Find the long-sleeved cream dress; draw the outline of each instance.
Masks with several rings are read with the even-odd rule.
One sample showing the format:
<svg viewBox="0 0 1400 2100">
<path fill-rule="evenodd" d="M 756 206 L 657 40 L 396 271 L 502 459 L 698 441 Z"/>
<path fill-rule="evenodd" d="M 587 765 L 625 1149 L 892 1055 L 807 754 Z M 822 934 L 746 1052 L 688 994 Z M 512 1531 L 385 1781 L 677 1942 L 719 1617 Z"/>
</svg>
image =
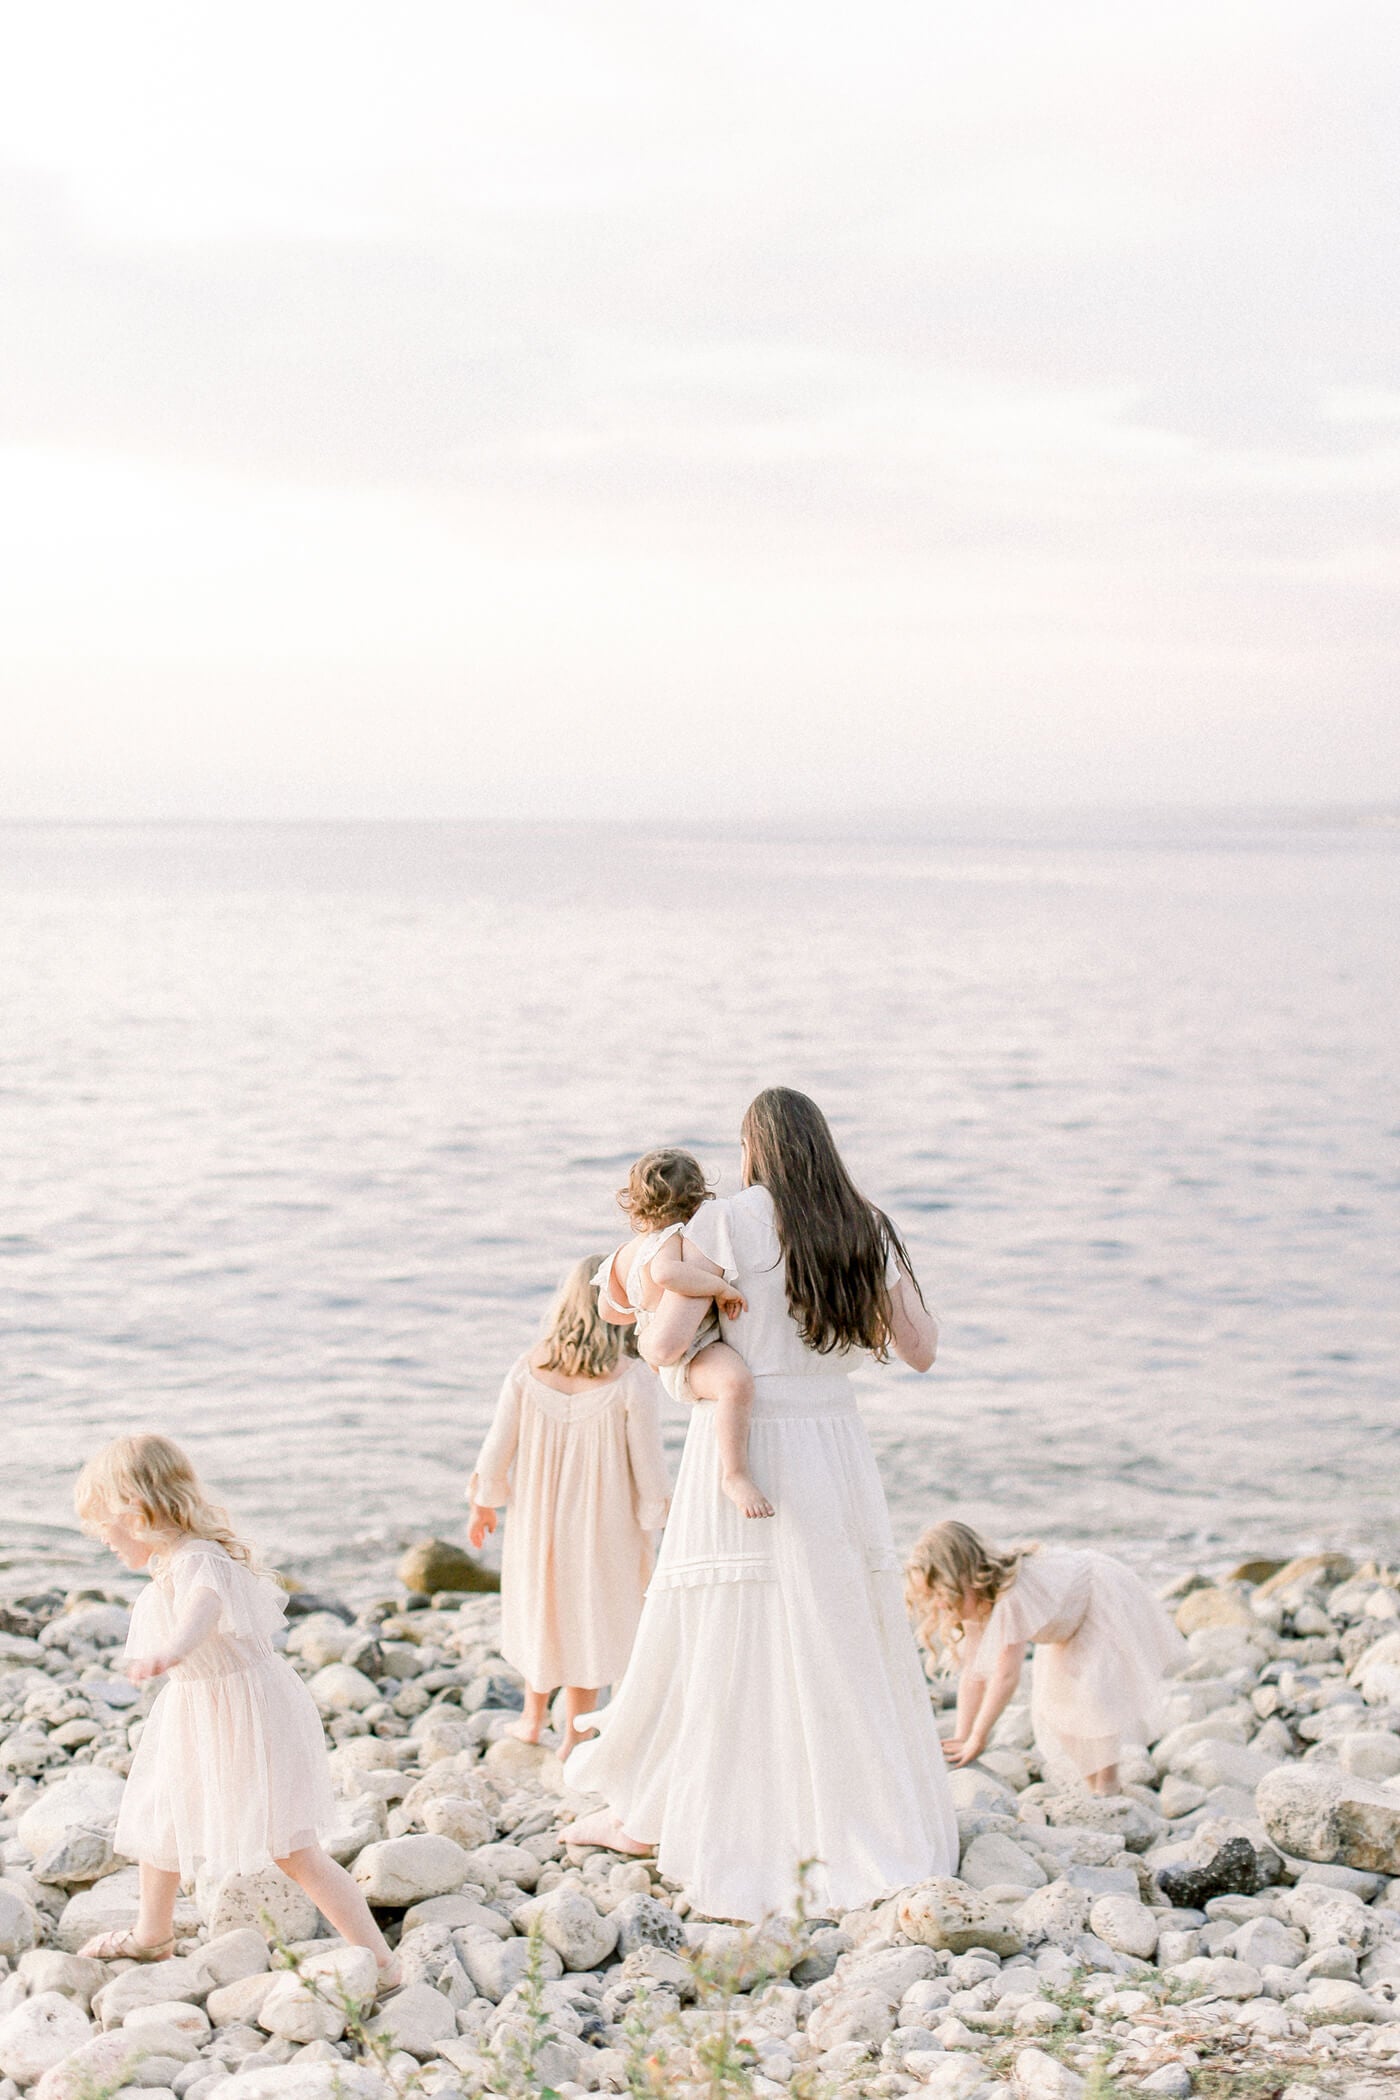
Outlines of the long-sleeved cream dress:
<svg viewBox="0 0 1400 2100">
<path fill-rule="evenodd" d="M 665 1520 L 669 1485 L 661 1439 L 658 1379 L 643 1363 L 627 1359 L 617 1374 L 567 1395 L 542 1382 L 523 1355 L 508 1373 L 467 1494 L 474 1503 L 507 1508 L 502 1563 L 502 1653 L 537 1691 L 611 1685 L 620 1678 L 629 1657 L 654 1556 L 650 1536 Z"/>
</svg>

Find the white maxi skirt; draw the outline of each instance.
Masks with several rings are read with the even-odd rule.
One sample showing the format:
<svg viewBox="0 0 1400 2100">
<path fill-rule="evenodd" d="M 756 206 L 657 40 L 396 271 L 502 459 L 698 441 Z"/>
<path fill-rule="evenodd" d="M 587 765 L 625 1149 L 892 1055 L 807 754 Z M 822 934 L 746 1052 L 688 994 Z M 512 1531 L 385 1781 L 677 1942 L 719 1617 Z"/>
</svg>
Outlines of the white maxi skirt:
<svg viewBox="0 0 1400 2100">
<path fill-rule="evenodd" d="M 747 1922 L 791 1911 L 804 1865 L 810 1906 L 840 1912 L 958 1866 L 958 1833 L 929 1694 L 903 1603 L 902 1577 L 879 1475 L 847 1375 L 757 1376 L 750 1440 L 750 1471 L 776 1506 L 772 1520 L 746 1520 L 721 1492 L 712 1403 L 694 1408 L 670 1516 L 628 1667 L 594 1739 L 569 1759 L 570 1786 L 603 1797 L 632 1837 L 657 1845 L 660 1873 L 684 1886 L 698 1912 Z"/>
</svg>

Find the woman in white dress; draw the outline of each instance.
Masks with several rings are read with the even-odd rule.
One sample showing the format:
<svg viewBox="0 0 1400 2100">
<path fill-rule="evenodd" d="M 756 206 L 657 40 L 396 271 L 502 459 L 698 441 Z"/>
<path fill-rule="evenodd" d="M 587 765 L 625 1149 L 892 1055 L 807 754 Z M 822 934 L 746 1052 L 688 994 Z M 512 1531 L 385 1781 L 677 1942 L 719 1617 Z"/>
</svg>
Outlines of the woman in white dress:
<svg viewBox="0 0 1400 2100">
<path fill-rule="evenodd" d="M 705 1260 L 743 1293 L 748 1309 L 722 1328 L 755 1377 L 750 1457 L 776 1508 L 772 1519 L 751 1523 L 722 1493 L 712 1407 L 698 1403 L 692 1417 L 670 1517 L 629 1666 L 593 1742 L 582 1744 L 569 1764 L 570 1786 L 603 1796 L 607 1809 L 570 1826 L 568 1841 L 639 1852 L 656 1846 L 661 1873 L 682 1885 L 701 1914 L 750 1921 L 791 1908 L 805 1865 L 808 1901 L 821 1909 L 848 1910 L 895 1888 L 956 1869 L 958 1836 L 929 1696 L 907 1617 L 885 1499 L 848 1372 L 863 1353 L 929 1369 L 938 1335 L 894 1226 L 854 1188 L 821 1111 L 806 1096 L 781 1087 L 759 1095 L 743 1119 L 743 1193 L 705 1206 L 684 1230 L 684 1256 Z M 708 1308 L 701 1299 L 664 1302 L 645 1338 L 652 1360 L 678 1361 Z"/>
</svg>

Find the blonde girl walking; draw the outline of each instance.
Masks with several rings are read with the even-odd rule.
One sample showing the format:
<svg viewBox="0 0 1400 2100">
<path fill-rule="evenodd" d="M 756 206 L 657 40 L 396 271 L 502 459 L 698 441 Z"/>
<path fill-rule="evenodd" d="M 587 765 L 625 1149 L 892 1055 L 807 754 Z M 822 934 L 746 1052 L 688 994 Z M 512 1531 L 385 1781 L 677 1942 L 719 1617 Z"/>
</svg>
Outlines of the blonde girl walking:
<svg viewBox="0 0 1400 2100">
<path fill-rule="evenodd" d="M 524 1715 L 511 1732 L 527 1742 L 539 1742 L 553 1692 L 563 1687 L 563 1725 L 558 1755 L 568 1757 L 581 1739 L 580 1721 L 595 1708 L 599 1690 L 618 1681 L 628 1661 L 653 1560 L 651 1534 L 665 1522 L 670 1491 L 660 1433 L 659 1385 L 651 1369 L 624 1354 L 620 1332 L 600 1317 L 593 1277 L 596 1255 L 570 1270 L 546 1318 L 541 1340 L 510 1368 L 469 1485 L 470 1543 L 478 1550 L 497 1525 L 497 1509 L 508 1508 L 502 1559 L 502 1654 L 526 1679 Z"/>
<path fill-rule="evenodd" d="M 100 1960 L 160 1961 L 173 1953 L 172 1921 L 178 1888 L 201 1868 L 218 1875 L 276 1865 L 306 1890 L 342 1938 L 373 1953 L 383 1989 L 397 1985 L 397 1965 L 356 1883 L 321 1847 L 317 1834 L 335 1821 L 331 1778 L 320 1717 L 305 1684 L 272 1645 L 286 1608 L 281 1593 L 231 1528 L 225 1512 L 209 1500 L 188 1458 L 172 1441 L 150 1434 L 119 1438 L 83 1467 L 74 1500 L 83 1528 L 101 1539 L 124 1565 L 153 1578 L 135 1605 L 123 1666 L 132 1681 L 165 1680 L 146 1720 L 122 1798 L 114 1839 L 116 1852 L 139 1862 L 140 1904 L 132 1931 L 101 1933 L 79 1951 Z"/>
<path fill-rule="evenodd" d="M 1160 1734 L 1164 1676 L 1180 1667 L 1188 1650 L 1165 1611 L 1130 1568 L 1098 1551 L 1040 1547 L 1001 1549 L 958 1521 L 945 1521 L 923 1532 L 906 1565 L 906 1594 L 923 1640 L 932 1652 L 951 1651 L 960 1667 L 955 1734 L 943 1747 L 948 1762 L 958 1767 L 975 1761 L 986 1747 L 994 1726 L 1018 1687 L 1026 1646 L 1035 1645 L 1031 1708 L 1036 1745 L 1048 1769 L 1069 1766 L 1095 1794 L 1117 1793 L 1122 1742 L 1149 1744 Z"/>
<path fill-rule="evenodd" d="M 687 1256 L 682 1235 L 712 1194 L 697 1160 L 684 1150 L 658 1149 L 637 1159 L 616 1199 L 627 1214 L 635 1235 L 602 1264 L 595 1275 L 604 1319 L 634 1326 L 640 1343 L 668 1291 L 678 1297 L 708 1301 L 695 1332 L 679 1361 L 659 1368 L 667 1392 L 680 1400 L 713 1403 L 721 1490 L 748 1519 L 772 1517 L 773 1505 L 751 1477 L 748 1450 L 755 1384 L 744 1358 L 722 1338 L 718 1314 L 737 1319 L 747 1302 L 730 1281 Z"/>
</svg>

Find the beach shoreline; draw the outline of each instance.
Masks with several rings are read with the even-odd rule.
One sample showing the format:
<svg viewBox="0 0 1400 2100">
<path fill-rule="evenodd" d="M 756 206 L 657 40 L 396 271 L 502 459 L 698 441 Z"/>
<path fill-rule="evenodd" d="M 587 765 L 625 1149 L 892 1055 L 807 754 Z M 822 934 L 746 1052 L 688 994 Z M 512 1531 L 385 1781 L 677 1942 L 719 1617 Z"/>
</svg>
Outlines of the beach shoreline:
<svg viewBox="0 0 1400 2100">
<path fill-rule="evenodd" d="M 74 1950 L 90 1932 L 131 1922 L 135 1871 L 110 1855 L 115 1798 L 150 1698 L 112 1668 L 137 1582 L 109 1579 L 15 1596 L 0 1606 L 0 2095 L 69 2100 L 121 2034 L 150 2050 L 145 2080 L 183 2100 L 259 2100 L 265 2090 L 328 2100 L 327 2077 L 365 2080 L 364 2100 L 410 2076 L 427 2093 L 633 2091 L 638 2047 L 653 2059 L 657 2093 L 698 2093 L 698 2061 L 719 2021 L 736 2047 L 728 2089 L 763 2100 L 806 2090 L 961 2100 L 1081 2100 L 1092 2091 L 1219 2095 L 1267 2061 L 1311 2087 L 1359 2095 L 1400 2072 L 1400 1572 L 1327 1551 L 1232 1571 L 1182 1571 L 1169 1599 L 1191 1649 L 1158 1744 L 1124 1761 L 1124 1794 L 1101 1802 L 1041 1772 L 1023 1695 L 1009 1707 L 980 1763 L 951 1777 L 962 1845 L 959 1878 L 930 1881 L 843 1915 L 773 1923 L 749 1935 L 698 1917 L 651 1863 L 562 1849 L 559 1824 L 583 1805 L 551 1751 L 512 1739 L 520 1680 L 498 1654 L 499 1598 L 489 1594 L 292 1595 L 287 1649 L 322 1711 L 342 1815 L 329 1846 L 357 1877 L 402 1952 L 410 1986 L 374 2023 L 383 2063 L 324 2026 L 251 1948 L 259 1897 L 236 1885 L 190 1891 L 177 1918 L 181 1957 L 166 1970 L 78 1962 Z M 303 1958 L 325 1946 L 303 1900 L 285 1883 L 263 1894 Z M 30 2076 L 41 2003 L 73 2046 Z M 533 2026 L 534 2086 L 504 2069 L 524 2021 Z M 952 1690 L 939 1680 L 930 1689 L 948 1732 Z M 211 1985 L 222 1962 L 253 1966 Z"/>
</svg>

